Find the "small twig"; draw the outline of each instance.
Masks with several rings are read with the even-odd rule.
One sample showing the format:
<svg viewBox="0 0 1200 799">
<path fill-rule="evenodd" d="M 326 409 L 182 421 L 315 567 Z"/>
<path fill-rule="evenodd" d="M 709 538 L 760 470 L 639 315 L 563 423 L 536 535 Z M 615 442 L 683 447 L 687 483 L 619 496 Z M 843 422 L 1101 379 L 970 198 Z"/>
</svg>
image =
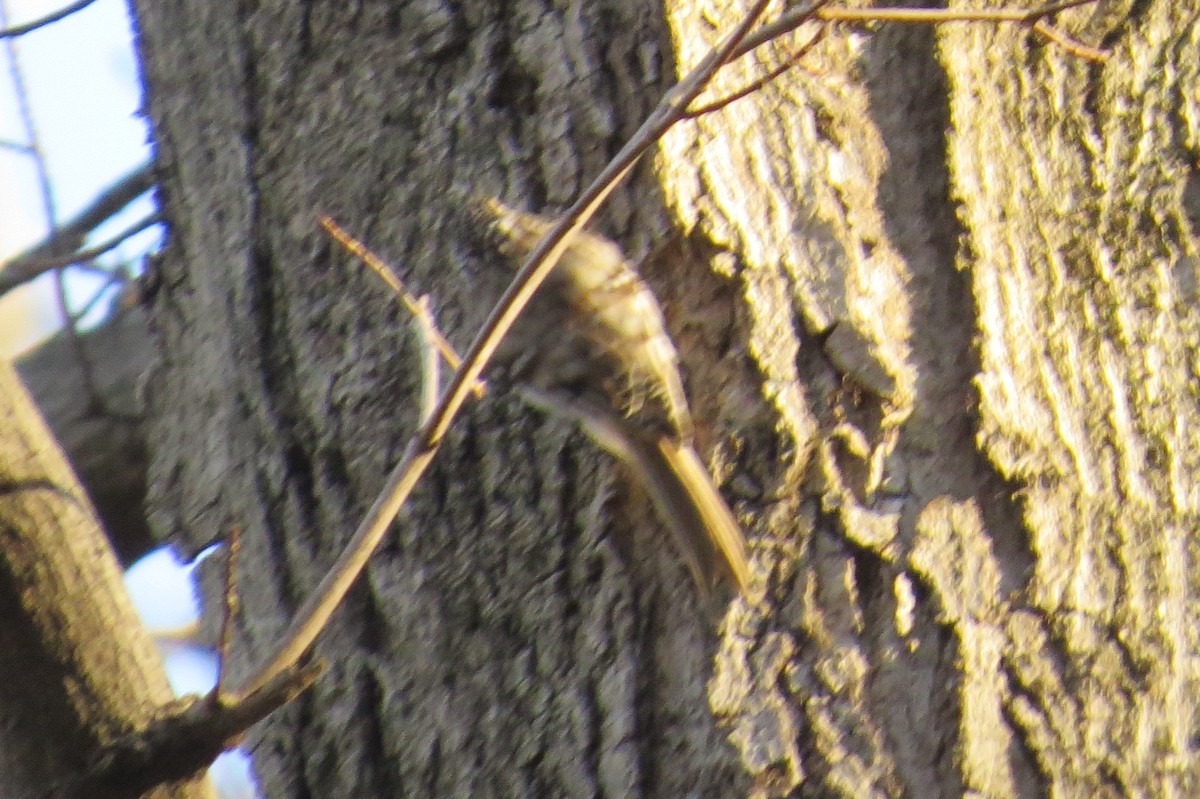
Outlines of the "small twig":
<svg viewBox="0 0 1200 799">
<path fill-rule="evenodd" d="M 787 9 L 776 19 L 762 25 L 742 40 L 731 56 L 731 60 L 736 60 L 766 43 L 792 32 L 801 25 L 817 18 L 817 14 L 827 4 L 828 0 L 819 0 L 808 5 Z"/>
<path fill-rule="evenodd" d="M 51 228 L 55 228 L 56 216 L 49 174 L 34 119 L 25 80 L 20 67 L 17 48 L 12 40 L 5 40 L 3 44 L 7 58 L 9 77 L 17 107 L 17 114 L 21 127 L 21 134 L 24 139 L 28 157 L 32 161 L 37 177 L 46 225 Z M 0 2 L 0 26 L 7 26 L 7 7 Z"/>
<path fill-rule="evenodd" d="M 73 252 L 58 255 L 27 258 L 22 256 L 11 262 L 0 275 L 0 296 L 15 288 L 22 283 L 30 281 L 49 271 L 92 260 L 111 251 L 132 237 L 161 222 L 161 214 L 155 213 L 145 217 L 109 239 L 97 245 Z M 19 278 L 10 278 L 8 274 L 9 269 L 16 269 L 21 273 Z"/>
<path fill-rule="evenodd" d="M 1063 10 L 1096 2 L 1098 0 L 1067 0 L 1030 9 L 990 10 L 971 11 L 967 10 L 893 8 L 873 8 L 857 9 L 831 8 L 823 2 L 814 12 L 804 7 L 787 10 L 774 21 L 764 24 L 742 42 L 733 57 L 738 58 L 777 38 L 794 30 L 802 24 L 813 19 L 835 22 L 856 21 L 860 22 L 881 21 L 901 23 L 941 24 L 952 22 L 1016 23 L 1028 26 L 1048 39 L 1062 46 L 1074 55 L 1088 59 L 1101 61 L 1108 58 L 1108 52 L 1078 42 L 1045 22 L 1045 17 Z"/>
<path fill-rule="evenodd" d="M 295 616 L 276 652 L 247 681 L 241 692 L 248 693 L 296 663 L 313 642 L 360 573 L 435 454 L 452 421 L 505 334 L 557 262 L 572 236 L 584 225 L 645 152 L 673 125 L 685 117 L 686 110 L 717 72 L 730 58 L 765 10 L 771 0 L 756 0 L 737 27 L 676 85 L 667 92 L 646 121 L 532 251 L 477 336 L 433 414 L 410 441 L 398 465 L 390 473 L 381 492 L 338 559 Z"/>
<path fill-rule="evenodd" d="M 440 354 L 453 369 L 461 368 L 461 360 L 454 348 L 439 331 L 424 299 L 420 300 L 409 292 L 403 282 L 395 272 L 368 248 L 328 216 L 321 215 L 318 222 L 326 232 L 347 250 L 370 268 L 388 285 L 422 326 L 424 332 Z M 477 397 L 482 397 L 485 392 L 484 384 L 480 380 L 473 389 Z"/>
<path fill-rule="evenodd" d="M 423 344 L 421 348 L 422 356 L 423 373 L 420 409 L 420 418 L 422 423 L 428 420 L 435 409 L 440 392 L 440 368 L 441 358 L 438 352 L 434 336 L 436 329 L 424 320 L 431 319 L 427 295 L 419 298 L 420 315 L 414 316 L 414 322 L 422 339 Z"/>
<path fill-rule="evenodd" d="M 1083 59 L 1099 62 L 1106 61 L 1111 55 L 1110 51 L 1100 48 L 1093 47 L 1082 42 L 1055 28 L 1043 20 L 1039 20 L 1032 25 L 1033 29 L 1048 40 L 1061 47 L 1069 53 Z"/>
<path fill-rule="evenodd" d="M 32 21 L 0 30 L 0 39 L 5 39 L 19 37 L 45 26 L 52 24 L 91 5 L 96 0 L 79 0 L 65 7 L 40 18 Z"/>
<path fill-rule="evenodd" d="M 78 274 L 85 274 L 109 279 L 114 277 L 120 280 L 127 280 L 131 278 L 126 274 L 122 273 L 123 266 L 119 264 L 117 269 L 98 264 L 91 260 L 85 260 L 71 264 L 73 270 Z"/>
<path fill-rule="evenodd" d="M 686 114 L 686 118 L 693 119 L 719 110 L 759 90 L 789 70 L 798 65 L 800 59 L 804 57 L 824 36 L 827 29 L 823 27 L 817 30 L 813 37 L 798 50 L 789 53 L 787 60 L 744 87 L 724 97 L 704 105 L 689 109 Z"/>
</svg>

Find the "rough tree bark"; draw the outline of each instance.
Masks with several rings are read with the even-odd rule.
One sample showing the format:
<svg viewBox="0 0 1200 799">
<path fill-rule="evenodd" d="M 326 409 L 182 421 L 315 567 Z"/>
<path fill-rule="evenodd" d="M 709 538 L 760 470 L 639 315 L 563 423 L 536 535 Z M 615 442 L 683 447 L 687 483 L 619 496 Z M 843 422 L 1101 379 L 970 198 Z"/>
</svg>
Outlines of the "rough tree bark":
<svg viewBox="0 0 1200 799">
<path fill-rule="evenodd" d="M 1197 8 L 1156 0 L 1071 9 L 1056 18 L 1062 28 L 1115 51 L 1107 65 L 1088 64 L 1019 27 L 837 29 L 795 70 L 750 97 L 675 130 L 604 210 L 598 225 L 634 255 L 663 300 L 687 373 L 703 451 L 755 541 L 756 591 L 729 606 L 717 635 L 643 501 L 575 431 L 497 396 L 461 418 L 419 493 L 318 646 L 334 667 L 312 692 L 259 729 L 250 746 L 268 796 L 882 796 L 1189 795 L 1195 793 L 1197 414 Z M 739 13 L 731 2 L 306 3 L 134 2 L 169 235 L 151 312 L 163 360 L 151 379 L 152 524 L 187 552 L 234 523 L 247 531 L 235 672 L 264 652 L 351 531 L 416 421 L 418 343 L 391 298 L 316 229 L 315 215 L 328 212 L 390 258 L 433 302 L 446 333 L 464 344 L 497 286 L 472 255 L 456 197 L 469 190 L 548 211 L 566 205 L 630 133 L 660 94 Z M 724 72 L 713 96 L 742 87 L 804 39 L 803 32 Z"/>
<path fill-rule="evenodd" d="M 10 364 L 0 360 L 0 619 L 0 778 L 0 794 L 13 799 L 111 795 L 99 786 L 80 788 L 100 749 L 119 737 L 144 728 L 173 697 L 163 666 L 122 585 L 119 568 L 85 495 Z M 144 795 L 161 799 L 199 799 L 213 796 L 206 777 L 156 787 Z"/>
</svg>

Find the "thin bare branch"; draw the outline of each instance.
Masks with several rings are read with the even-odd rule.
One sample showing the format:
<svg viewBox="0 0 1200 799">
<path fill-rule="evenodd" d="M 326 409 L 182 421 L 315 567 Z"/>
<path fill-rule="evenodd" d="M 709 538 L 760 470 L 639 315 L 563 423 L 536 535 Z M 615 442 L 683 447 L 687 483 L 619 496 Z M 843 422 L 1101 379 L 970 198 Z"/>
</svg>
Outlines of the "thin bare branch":
<svg viewBox="0 0 1200 799">
<path fill-rule="evenodd" d="M 824 37 L 827 29 L 823 27 L 818 29 L 811 39 L 798 50 L 790 53 L 785 61 L 748 85 L 727 96 L 701 106 L 689 109 L 686 115 L 690 120 L 719 110 L 759 90 L 781 75 L 798 65 L 800 60 Z"/>
<path fill-rule="evenodd" d="M 743 56 L 768 42 L 790 33 L 804 23 L 818 19 L 817 13 L 827 4 L 828 0 L 822 0 L 805 6 L 800 6 L 785 10 L 777 19 L 763 24 L 739 43 L 730 60 L 734 60 Z"/>
<path fill-rule="evenodd" d="M 22 155 L 33 155 L 33 150 L 29 145 L 5 139 L 0 139 L 0 149 L 12 151 Z"/>
<path fill-rule="evenodd" d="M 38 29 L 59 21 L 91 5 L 96 0 L 79 0 L 56 11 L 35 20 L 10 27 L 0 30 L 0 39 L 6 39 L 19 37 Z"/>
<path fill-rule="evenodd" d="M 127 277 L 119 272 L 105 272 L 106 280 L 72 315 L 73 322 L 77 323 L 87 317 L 108 294 L 109 290 L 117 285 L 126 284 Z"/>
<path fill-rule="evenodd" d="M 46 226 L 51 230 L 59 229 L 58 218 L 48 166 L 37 130 L 28 91 L 19 62 L 15 38 L 1 39 L 7 55 L 10 82 L 16 99 L 23 136 L 29 148 L 29 159 L 33 162 L 40 191 Z M 90 402 L 99 404 L 101 394 L 97 391 L 94 371 L 84 352 L 82 342 L 68 303 L 65 276 L 60 268 L 54 271 L 55 297 L 61 321 L 88 394 Z M 7 26 L 7 10 L 4 3 L 0 1 L 0 26 Z M 81 239 L 72 249 L 76 249 L 83 244 Z"/>
<path fill-rule="evenodd" d="M 27 87 L 20 67 L 17 49 L 13 38 L 3 39 L 9 70 L 9 79 L 14 92 L 23 136 L 29 148 L 29 159 L 33 162 L 40 191 L 46 226 L 52 230 L 58 227 L 57 211 L 54 200 L 49 170 L 37 131 Z M 77 337 L 69 315 L 64 282 L 60 273 L 56 282 L 57 301 L 63 325 L 67 327 L 73 342 Z M 7 8 L 0 2 L 0 25 L 7 25 Z M 80 368 L 87 369 L 82 363 Z"/>
<path fill-rule="evenodd" d="M 81 259 L 76 252 L 83 246 L 88 234 L 122 210 L 129 204 L 154 186 L 153 169 L 152 164 L 145 164 L 127 175 L 104 191 L 74 218 L 56 228 L 54 232 L 41 243 L 11 260 L 0 269 L 0 295 L 56 267 L 43 266 L 52 259 L 61 266 Z M 61 262 L 66 257 L 66 264 Z"/>
<path fill-rule="evenodd" d="M 440 391 L 440 359 L 435 339 L 436 329 L 433 325 L 427 296 L 423 296 L 419 299 L 420 313 L 414 317 L 414 322 L 422 339 L 422 387 L 420 409 L 420 418 L 422 422 L 427 421 L 435 410 Z"/>
<path fill-rule="evenodd" d="M 1071 54 L 1083 59 L 1099 62 L 1105 61 L 1112 55 L 1109 51 L 1088 45 L 1051 26 L 1042 19 L 1033 24 L 1033 30 L 1051 42 L 1058 45 Z"/>
<path fill-rule="evenodd" d="M 15 43 L 11 39 L 3 40 L 9 76 L 9 80 L 16 101 L 18 118 L 28 157 L 32 160 L 37 176 L 46 224 L 52 228 L 56 225 L 55 210 L 48 170 L 38 135 L 26 83 L 21 68 Z M 7 6 L 0 2 L 0 27 L 7 25 Z"/>
<path fill-rule="evenodd" d="M 49 271 L 90 261 L 116 248 L 130 238 L 162 221 L 161 216 L 156 213 L 145 217 L 106 241 L 92 247 L 61 255 L 27 259 L 23 256 L 11 261 L 0 275 L 0 296 L 27 282 L 32 280 Z M 9 277 L 9 269 L 14 269 L 19 274 Z M 96 268 L 95 271 L 108 273 L 108 270 Z"/>
</svg>

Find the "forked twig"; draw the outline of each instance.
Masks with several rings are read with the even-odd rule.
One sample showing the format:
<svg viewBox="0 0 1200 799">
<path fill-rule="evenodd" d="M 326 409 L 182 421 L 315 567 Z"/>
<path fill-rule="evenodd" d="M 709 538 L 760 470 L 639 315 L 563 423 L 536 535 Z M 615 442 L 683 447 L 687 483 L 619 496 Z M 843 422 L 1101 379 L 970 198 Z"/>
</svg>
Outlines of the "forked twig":
<svg viewBox="0 0 1200 799">
<path fill-rule="evenodd" d="M 87 237 L 91 232 L 155 186 L 154 165 L 148 162 L 137 168 L 106 189 L 83 210 L 70 220 L 57 226 L 47 238 L 33 248 L 0 265 L 0 294 L 39 276 L 43 272 L 38 268 L 42 260 L 66 253 L 74 253 L 82 248 Z"/>
<path fill-rule="evenodd" d="M 82 249 L 55 255 L 51 254 L 28 257 L 21 257 L 3 266 L 5 271 L 0 271 L 0 295 L 49 271 L 90 261 L 115 249 L 127 240 L 162 221 L 161 214 L 155 213 L 143 218 L 102 243 Z M 108 269 L 96 269 L 107 274 L 112 274 Z"/>
<path fill-rule="evenodd" d="M 782 63 L 740 89 L 726 96 L 700 106 L 687 109 L 686 118 L 693 119 L 717 111 L 737 101 L 754 93 L 797 65 L 802 58 L 809 53 L 816 44 L 823 39 L 827 28 L 821 27 L 814 36 L 797 50 L 789 53 L 787 59 Z"/>
<path fill-rule="evenodd" d="M 855 9 L 839 8 L 823 5 L 811 14 L 786 12 L 778 19 L 761 27 L 738 48 L 738 57 L 797 28 L 801 24 L 814 18 L 830 22 L 868 21 L 923 24 L 942 24 L 953 22 L 1017 23 L 1028 26 L 1048 40 L 1058 45 L 1077 57 L 1101 62 L 1109 57 L 1108 52 L 1082 43 L 1047 23 L 1045 17 L 1063 10 L 1096 2 L 1098 0 L 1065 0 L 1031 9 L 981 10 L 910 8 L 873 8 Z M 826 28 L 821 28 L 814 36 L 784 62 L 730 95 L 690 110 L 687 116 L 694 118 L 716 111 L 757 91 L 793 67 L 823 38 Z"/>
<path fill-rule="evenodd" d="M 461 360 L 454 348 L 439 331 L 428 308 L 428 302 L 423 298 L 419 299 L 410 293 L 395 271 L 367 247 L 327 215 L 321 215 L 318 220 L 322 228 L 342 246 L 375 272 L 392 290 L 422 326 L 423 333 L 441 356 L 454 369 L 460 369 Z M 477 397 L 482 397 L 486 391 L 482 381 L 477 381 L 473 389 Z"/>
<path fill-rule="evenodd" d="M 1102 61 L 1110 57 L 1108 52 L 1079 42 L 1045 22 L 1045 17 L 1063 10 L 1092 3 L 1099 0 L 1067 0 L 1030 9 L 977 10 L 922 9 L 918 8 L 874 8 L 856 9 L 832 8 L 823 4 L 814 11 L 802 7 L 785 11 L 776 19 L 760 27 L 744 40 L 734 54 L 734 58 L 740 57 L 816 18 L 831 22 L 870 21 L 923 24 L 941 24 L 954 22 L 1013 23 L 1027 26 L 1075 55 L 1089 60 Z"/>
<path fill-rule="evenodd" d="M 1032 29 L 1048 40 L 1058 45 L 1071 54 L 1084 59 L 1099 62 L 1107 61 L 1111 55 L 1110 51 L 1100 48 L 1096 48 L 1079 41 L 1042 20 L 1038 20 L 1032 24 Z"/>
</svg>

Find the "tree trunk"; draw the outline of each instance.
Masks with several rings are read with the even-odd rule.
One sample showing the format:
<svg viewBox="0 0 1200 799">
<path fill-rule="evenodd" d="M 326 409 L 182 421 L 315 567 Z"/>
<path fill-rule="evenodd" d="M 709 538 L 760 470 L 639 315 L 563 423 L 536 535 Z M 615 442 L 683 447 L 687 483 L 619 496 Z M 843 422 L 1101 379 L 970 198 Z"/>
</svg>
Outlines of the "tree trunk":
<svg viewBox="0 0 1200 799">
<path fill-rule="evenodd" d="M 754 543 L 753 590 L 727 605 L 718 631 L 643 497 L 578 433 L 500 393 L 470 408 L 317 650 L 334 665 L 312 692 L 259 728 L 250 745 L 268 796 L 734 796 L 1186 795 L 1194 791 L 1195 618 L 1190 547 L 1197 512 L 1195 163 L 1198 12 L 1191 4 L 1154 0 L 1127 17 L 1080 7 L 1057 15 L 1060 28 L 1115 50 L 1107 65 L 1090 64 L 1020 27 L 834 29 L 797 68 L 748 97 L 676 128 L 602 211 L 596 226 L 623 246 L 658 293 L 683 359 L 701 451 Z M 568 204 L 632 132 L 660 95 L 739 15 L 728 3 L 508 3 L 214 4 L 134 2 L 169 235 L 151 311 L 163 358 L 150 383 L 152 524 L 190 552 L 232 524 L 246 530 L 235 674 L 263 655 L 353 529 L 418 420 L 419 336 L 385 290 L 317 229 L 316 216 L 328 213 L 392 261 L 419 292 L 429 292 L 442 330 L 463 347 L 502 283 L 474 253 L 461 198 L 471 192 L 550 214 Z M 804 42 L 805 30 L 722 72 L 713 98 L 745 86 Z"/>
<path fill-rule="evenodd" d="M 113 785 L 94 785 L 81 789 L 104 747 L 120 737 L 144 729 L 173 697 L 162 664 L 123 587 L 118 566 L 84 494 L 9 363 L 0 360 L 0 619 L 0 703 L 5 719 L 0 726 L 0 794 L 9 799 L 125 795 L 105 792 Z M 213 796 L 204 774 L 198 778 L 160 786 L 144 795 L 161 799 L 188 799 Z"/>
</svg>

